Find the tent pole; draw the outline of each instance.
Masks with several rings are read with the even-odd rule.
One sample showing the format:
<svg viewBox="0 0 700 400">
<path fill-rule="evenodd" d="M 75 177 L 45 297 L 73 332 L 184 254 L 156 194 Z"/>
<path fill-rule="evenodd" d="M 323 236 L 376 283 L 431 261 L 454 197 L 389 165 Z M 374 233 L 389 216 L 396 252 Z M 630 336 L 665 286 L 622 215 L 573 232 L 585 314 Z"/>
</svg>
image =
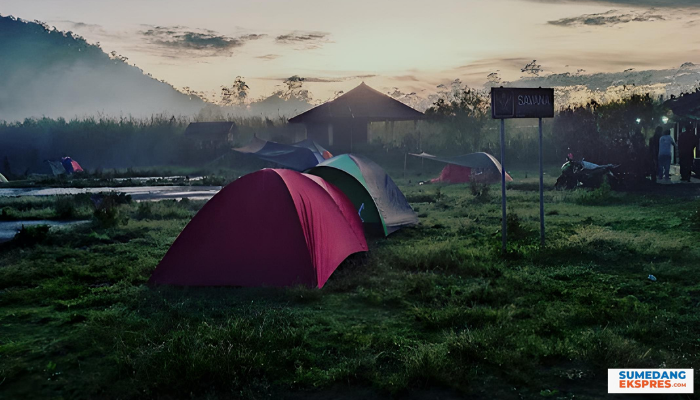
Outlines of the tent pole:
<svg viewBox="0 0 700 400">
<path fill-rule="evenodd" d="M 422 152 L 422 140 L 420 132 L 417 127 L 418 120 L 414 120 L 414 134 L 416 133 L 418 134 L 419 142 L 419 153 Z"/>
</svg>

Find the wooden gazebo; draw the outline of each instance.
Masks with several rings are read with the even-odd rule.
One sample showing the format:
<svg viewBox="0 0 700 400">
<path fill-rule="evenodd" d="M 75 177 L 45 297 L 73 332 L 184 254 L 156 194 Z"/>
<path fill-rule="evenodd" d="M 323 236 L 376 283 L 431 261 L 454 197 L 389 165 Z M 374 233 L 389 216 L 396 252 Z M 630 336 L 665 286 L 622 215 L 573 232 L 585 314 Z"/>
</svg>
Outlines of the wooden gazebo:
<svg viewBox="0 0 700 400">
<path fill-rule="evenodd" d="M 323 146 L 337 150 L 352 151 L 354 146 L 368 142 L 368 126 L 370 122 L 414 121 L 424 119 L 424 114 L 362 83 L 358 86 L 334 100 L 323 104 L 290 119 L 290 123 L 305 124 L 307 137 Z"/>
</svg>

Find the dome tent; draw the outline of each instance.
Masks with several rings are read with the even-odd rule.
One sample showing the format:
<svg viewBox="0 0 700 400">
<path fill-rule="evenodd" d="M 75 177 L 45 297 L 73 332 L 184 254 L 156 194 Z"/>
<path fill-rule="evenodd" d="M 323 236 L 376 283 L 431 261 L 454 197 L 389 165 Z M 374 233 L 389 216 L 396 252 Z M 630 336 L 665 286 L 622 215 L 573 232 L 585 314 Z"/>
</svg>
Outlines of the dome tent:
<svg viewBox="0 0 700 400">
<path fill-rule="evenodd" d="M 226 186 L 205 205 L 180 234 L 151 276 L 149 283 L 189 286 L 289 286 L 300 284 L 321 288 L 339 264 L 349 255 L 367 250 L 361 222 L 348 198 L 337 188 L 317 177 L 280 169 L 264 169 L 245 176 Z"/>
<path fill-rule="evenodd" d="M 77 161 L 74 160 L 70 157 L 62 157 L 61 162 L 64 168 L 66 173 L 70 175 L 74 173 L 83 172 L 85 172 L 84 171 Z"/>
<path fill-rule="evenodd" d="M 290 145 L 264 140 L 254 137 L 252 141 L 246 146 L 233 149 L 238 152 L 253 155 L 263 160 L 272 162 L 282 166 L 288 168 L 298 171 L 303 171 L 309 169 L 328 158 L 333 156 L 325 149 L 312 140 L 306 140 L 296 143 Z"/>
<path fill-rule="evenodd" d="M 405 226 L 414 225 L 420 222 L 402 192 L 389 176 L 379 165 L 364 157 L 353 154 L 344 154 L 324 161 L 307 172 L 316 175 L 335 185 L 347 195 L 357 210 L 363 222 L 370 232 L 380 231 L 386 236 Z"/>
<path fill-rule="evenodd" d="M 31 168 L 29 174 L 43 176 L 43 175 L 50 176 L 56 176 L 66 174 L 66 170 L 60 161 L 45 160 L 40 164 L 36 165 L 35 167 Z"/>
<path fill-rule="evenodd" d="M 430 180 L 430 183 L 445 183 L 454 184 L 472 182 L 488 184 L 492 184 L 500 182 L 502 169 L 501 165 L 496 158 L 487 153 L 480 152 L 451 157 L 439 157 L 425 153 L 417 154 L 410 154 L 413 156 L 442 162 L 447 164 L 443 169 L 438 177 Z M 514 180 L 506 172 L 506 182 Z"/>
</svg>

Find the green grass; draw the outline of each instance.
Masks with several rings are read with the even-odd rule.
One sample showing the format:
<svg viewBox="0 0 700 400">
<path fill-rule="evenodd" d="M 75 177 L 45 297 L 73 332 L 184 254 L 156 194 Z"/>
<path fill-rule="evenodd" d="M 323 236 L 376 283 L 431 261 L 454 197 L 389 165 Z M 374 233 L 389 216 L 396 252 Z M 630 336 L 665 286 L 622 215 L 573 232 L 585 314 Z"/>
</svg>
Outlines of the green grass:
<svg viewBox="0 0 700 400">
<path fill-rule="evenodd" d="M 274 398 L 290 393 L 319 392 L 320 398 L 343 394 L 355 398 L 423 393 L 502 398 L 594 399 L 606 396 L 606 369 L 621 367 L 697 367 L 700 353 L 700 273 L 696 267 L 700 252 L 697 242 L 698 201 L 610 192 L 546 192 L 547 246 L 539 246 L 537 178 L 521 174 L 508 194 L 512 239 L 506 256 L 500 255 L 500 191 L 498 186 L 475 198 L 469 185 L 418 185 L 415 175 L 397 181 L 420 216 L 421 225 L 370 242 L 370 254 L 353 256 L 340 266 L 323 289 L 148 288 L 144 283 L 178 234 L 202 203 L 166 201 L 149 205 L 131 204 L 118 206 L 127 223 L 108 228 L 87 225 L 74 228 L 72 234 L 52 233 L 32 246 L 0 245 L 0 394 L 9 398 Z M 1 203 L 13 213 L 55 213 L 55 200 L 14 200 Z M 657 283 L 647 280 L 649 273 L 658 277 Z"/>
</svg>

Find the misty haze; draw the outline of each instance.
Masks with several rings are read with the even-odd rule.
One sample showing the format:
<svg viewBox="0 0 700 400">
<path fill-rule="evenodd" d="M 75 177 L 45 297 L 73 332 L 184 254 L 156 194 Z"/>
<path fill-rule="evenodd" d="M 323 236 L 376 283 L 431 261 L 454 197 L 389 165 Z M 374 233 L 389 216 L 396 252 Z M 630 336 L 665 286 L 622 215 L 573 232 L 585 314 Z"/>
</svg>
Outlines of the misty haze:
<svg viewBox="0 0 700 400">
<path fill-rule="evenodd" d="M 700 3 L 693 0 L 436 0 L 324 2 L 318 0 L 238 2 L 171 0 L 82 2 L 77 0 L 4 0 L 0 6 L 0 399 L 509 399 L 692 398 L 699 357 L 700 109 Z"/>
</svg>

